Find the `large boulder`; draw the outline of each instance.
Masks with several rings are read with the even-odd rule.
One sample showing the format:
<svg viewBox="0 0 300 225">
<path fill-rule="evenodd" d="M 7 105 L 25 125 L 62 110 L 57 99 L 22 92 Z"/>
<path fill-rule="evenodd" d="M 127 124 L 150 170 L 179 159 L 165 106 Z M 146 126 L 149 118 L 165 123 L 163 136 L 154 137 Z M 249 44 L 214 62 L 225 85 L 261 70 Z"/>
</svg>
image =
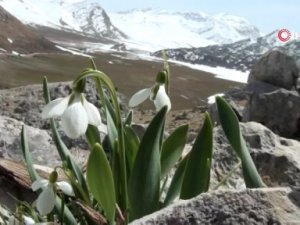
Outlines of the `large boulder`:
<svg viewBox="0 0 300 225">
<path fill-rule="evenodd" d="M 300 133 L 300 96 L 298 92 L 296 91 L 287 90 L 282 88 L 271 92 L 265 93 L 254 93 L 249 100 L 245 108 L 243 115 L 243 121 L 254 121 L 259 122 L 263 124 L 274 132 L 284 137 L 294 138 L 299 137 Z"/>
<path fill-rule="evenodd" d="M 279 51 L 270 51 L 263 56 L 254 66 L 250 73 L 248 80 L 248 84 L 254 81 L 260 81 L 275 85 L 276 86 L 282 87 L 289 90 L 296 86 L 296 80 L 299 76 L 299 70 L 296 63 L 293 58 Z"/>
<path fill-rule="evenodd" d="M 296 81 L 299 76 L 299 70 L 296 63 L 293 58 L 279 51 L 270 51 L 263 56 L 257 63 L 253 68 L 249 74 L 248 83 L 255 81 L 260 81 L 264 82 L 288 89 L 292 89 L 296 85 Z"/>
<path fill-rule="evenodd" d="M 273 133 L 272 131 L 260 124 L 255 122 L 248 122 L 246 123 L 240 123 L 242 133 L 245 139 L 247 146 L 260 174 L 264 181 L 269 187 L 288 186 L 292 187 L 295 186 L 300 187 L 300 142 L 290 139 L 283 138 Z M 221 127 L 219 126 L 214 129 L 214 147 L 211 180 L 211 188 L 213 189 L 232 169 L 238 162 L 237 157 L 227 140 Z M 245 188 L 244 182 L 241 169 L 239 169 L 231 176 L 225 185 L 220 188 L 241 189 Z"/>
<path fill-rule="evenodd" d="M 182 200 L 159 211 L 132 222 L 131 225 L 154 225 L 158 224 L 171 225 L 175 225 L 190 224 L 194 225 L 199 224 L 214 225 L 218 224 L 227 225 L 237 224 L 244 225 L 248 224 L 255 225 L 286 224 L 300 224 L 300 212 L 299 208 L 300 192 L 294 191 L 287 188 L 280 188 L 270 189 L 267 188 L 263 189 L 248 189 L 240 191 L 232 190 L 218 191 L 202 194 L 190 200 Z"/>
<path fill-rule="evenodd" d="M 61 161 L 56 149 L 52 142 L 52 138 L 50 136 L 46 131 L 35 128 L 30 126 L 26 126 L 27 135 L 30 149 L 33 159 L 34 163 L 41 165 L 46 165 L 52 167 L 56 165 L 61 165 Z M 11 159 L 15 161 L 23 161 L 23 156 L 21 148 L 21 130 L 24 123 L 4 116 L 0 116 L 0 156 L 7 159 Z"/>
</svg>

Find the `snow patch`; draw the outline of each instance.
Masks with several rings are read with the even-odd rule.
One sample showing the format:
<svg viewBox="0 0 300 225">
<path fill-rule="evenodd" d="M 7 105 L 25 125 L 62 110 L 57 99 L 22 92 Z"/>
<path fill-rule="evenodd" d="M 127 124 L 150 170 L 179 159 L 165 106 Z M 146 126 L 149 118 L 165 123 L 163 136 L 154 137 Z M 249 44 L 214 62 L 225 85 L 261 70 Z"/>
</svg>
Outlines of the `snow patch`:
<svg viewBox="0 0 300 225">
<path fill-rule="evenodd" d="M 209 104 L 214 104 L 215 102 L 215 97 L 220 96 L 221 97 L 225 95 L 222 93 L 218 93 L 213 95 L 212 95 L 207 98 L 208 105 Z"/>
<path fill-rule="evenodd" d="M 55 45 L 57 48 L 63 51 L 65 51 L 73 54 L 74 55 L 78 55 L 86 57 L 90 57 L 89 58 L 92 56 L 83 53 L 76 50 L 72 50 L 58 45 Z"/>
<path fill-rule="evenodd" d="M 14 55 L 18 55 L 19 56 L 21 54 L 15 51 L 12 51 L 13 56 Z"/>
<path fill-rule="evenodd" d="M 7 38 L 8 41 L 11 45 L 13 42 L 14 41 L 10 38 Z"/>
<path fill-rule="evenodd" d="M 182 62 L 174 60 L 169 60 L 169 62 L 170 62 L 181 65 L 197 70 L 199 70 L 207 72 L 214 74 L 216 78 L 228 80 L 241 83 L 247 83 L 249 72 L 249 71 L 244 72 L 232 69 L 230 69 L 222 67 L 212 67 L 204 65 L 197 65 L 184 62 Z"/>
</svg>

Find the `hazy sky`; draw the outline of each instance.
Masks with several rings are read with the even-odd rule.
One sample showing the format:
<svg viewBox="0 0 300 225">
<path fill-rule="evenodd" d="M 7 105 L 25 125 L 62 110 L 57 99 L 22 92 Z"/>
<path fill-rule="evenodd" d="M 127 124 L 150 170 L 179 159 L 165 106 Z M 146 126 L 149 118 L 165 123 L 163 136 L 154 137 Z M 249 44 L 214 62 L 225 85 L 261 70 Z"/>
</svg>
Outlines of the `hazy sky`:
<svg viewBox="0 0 300 225">
<path fill-rule="evenodd" d="M 121 1 L 113 0 L 99 0 L 104 9 L 109 12 L 122 11 L 135 8 L 147 8 L 149 7 L 157 9 L 168 9 L 178 11 L 186 10 L 191 11 L 201 11 L 209 13 L 218 13 L 223 12 L 244 17 L 259 28 L 262 32 L 267 33 L 276 29 L 282 28 L 286 28 L 292 31 L 300 33 L 300 0 L 226 0 L 125 0 Z"/>
</svg>

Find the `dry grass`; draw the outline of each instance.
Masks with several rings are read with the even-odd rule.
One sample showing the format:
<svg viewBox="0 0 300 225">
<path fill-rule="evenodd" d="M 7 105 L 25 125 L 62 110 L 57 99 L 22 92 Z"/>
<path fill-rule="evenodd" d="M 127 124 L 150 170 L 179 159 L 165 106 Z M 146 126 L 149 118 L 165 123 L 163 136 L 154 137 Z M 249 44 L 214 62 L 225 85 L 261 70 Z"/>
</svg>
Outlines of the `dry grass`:
<svg viewBox="0 0 300 225">
<path fill-rule="evenodd" d="M 25 57 L 9 55 L 0 55 L 0 88 L 5 88 L 18 86 L 37 83 L 41 83 L 43 76 L 47 76 L 50 82 L 65 81 L 74 79 L 80 72 L 84 68 L 89 66 L 88 58 L 65 54 L 33 54 Z M 183 109 L 192 108 L 203 104 L 207 97 L 218 92 L 222 92 L 240 84 L 233 82 L 214 78 L 212 74 L 191 69 L 187 67 L 171 64 L 171 96 L 173 105 L 173 109 Z M 129 97 L 138 90 L 152 85 L 155 79 L 156 74 L 162 67 L 162 62 L 156 62 L 137 59 L 125 59 L 126 55 L 119 53 L 114 54 L 110 53 L 102 53 L 95 56 L 95 60 L 99 70 L 101 70 L 111 77 L 119 91 Z M 145 103 L 141 109 L 145 109 L 150 107 L 150 103 Z"/>
</svg>

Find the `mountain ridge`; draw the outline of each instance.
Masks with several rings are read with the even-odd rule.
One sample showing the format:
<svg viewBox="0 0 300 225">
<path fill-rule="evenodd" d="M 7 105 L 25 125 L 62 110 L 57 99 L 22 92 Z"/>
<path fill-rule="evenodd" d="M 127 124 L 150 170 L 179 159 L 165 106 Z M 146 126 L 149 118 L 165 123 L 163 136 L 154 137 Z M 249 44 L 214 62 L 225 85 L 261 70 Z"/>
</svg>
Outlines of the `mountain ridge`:
<svg viewBox="0 0 300 225">
<path fill-rule="evenodd" d="M 250 70 L 262 55 L 271 50 L 279 50 L 293 57 L 300 66 L 300 40 L 290 40 L 289 42 L 285 43 L 280 42 L 277 37 L 277 30 L 258 38 L 256 40 L 246 39 L 236 42 L 230 44 L 220 45 L 214 45 L 205 47 L 195 48 L 188 48 L 166 49 L 165 51 L 167 56 L 171 59 L 194 64 L 198 64 L 211 66 L 215 67 L 219 66 L 231 69 L 246 71 Z M 160 57 L 160 51 L 155 52 L 151 55 Z"/>
</svg>

